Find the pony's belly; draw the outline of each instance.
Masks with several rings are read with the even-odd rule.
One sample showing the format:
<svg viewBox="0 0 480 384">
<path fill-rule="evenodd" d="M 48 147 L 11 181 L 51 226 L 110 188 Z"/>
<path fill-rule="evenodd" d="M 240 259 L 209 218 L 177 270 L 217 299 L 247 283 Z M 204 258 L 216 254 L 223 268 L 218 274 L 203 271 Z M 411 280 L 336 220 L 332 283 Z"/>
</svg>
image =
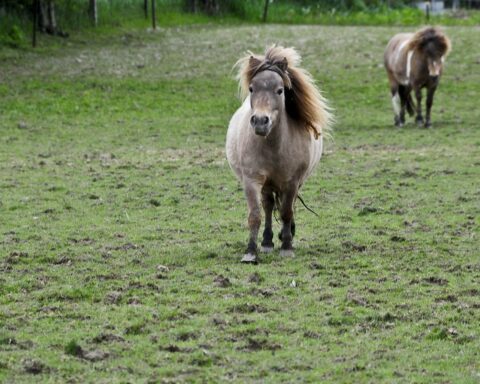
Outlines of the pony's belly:
<svg viewBox="0 0 480 384">
<path fill-rule="evenodd" d="M 245 125 L 245 118 L 248 114 L 249 109 L 249 105 L 246 100 L 238 110 L 234 114 L 230 120 L 226 138 L 226 154 L 227 160 L 230 166 L 235 173 L 237 177 L 241 180 L 242 176 L 241 165 L 241 160 L 240 151 L 242 131 Z"/>
<path fill-rule="evenodd" d="M 321 135 L 317 140 L 313 139 L 313 137 L 310 146 L 310 159 L 309 166 L 306 173 L 304 180 L 313 173 L 314 170 L 318 164 L 322 155 L 323 149 L 323 139 Z"/>
</svg>

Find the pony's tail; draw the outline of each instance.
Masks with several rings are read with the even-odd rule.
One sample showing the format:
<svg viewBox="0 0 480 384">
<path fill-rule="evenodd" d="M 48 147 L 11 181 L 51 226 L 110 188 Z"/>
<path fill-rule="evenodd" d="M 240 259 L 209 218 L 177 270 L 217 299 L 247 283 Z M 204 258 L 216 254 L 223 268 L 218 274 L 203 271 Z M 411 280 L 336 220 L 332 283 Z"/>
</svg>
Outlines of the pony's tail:
<svg viewBox="0 0 480 384">
<path fill-rule="evenodd" d="M 407 112 L 409 116 L 413 116 L 415 112 L 415 105 L 412 98 L 410 91 L 409 92 L 405 86 L 400 86 L 399 89 L 399 95 L 402 100 L 405 104 Z"/>
<path fill-rule="evenodd" d="M 406 98 L 406 108 L 409 115 L 409 116 L 413 116 L 415 113 L 415 105 L 412 98 L 411 94 L 409 93 Z"/>
</svg>

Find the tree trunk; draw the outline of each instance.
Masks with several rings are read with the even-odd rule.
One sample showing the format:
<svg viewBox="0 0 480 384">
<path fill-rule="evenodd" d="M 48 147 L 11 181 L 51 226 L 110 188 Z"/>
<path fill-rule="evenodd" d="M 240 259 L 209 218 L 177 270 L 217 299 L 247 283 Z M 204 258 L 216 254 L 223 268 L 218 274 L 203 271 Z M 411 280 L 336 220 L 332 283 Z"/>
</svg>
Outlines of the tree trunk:
<svg viewBox="0 0 480 384">
<path fill-rule="evenodd" d="M 269 0 L 265 0 L 264 10 L 263 15 L 262 21 L 265 23 L 267 21 L 268 9 L 269 4 Z"/>
<path fill-rule="evenodd" d="M 55 35 L 63 37 L 68 37 L 68 34 L 59 29 L 57 25 L 55 11 L 55 4 L 53 0 L 39 0 L 39 4 L 38 8 L 39 14 L 39 29 L 44 33 Z"/>
<path fill-rule="evenodd" d="M 148 19 L 148 0 L 144 0 L 144 4 L 143 8 L 144 8 L 145 19 Z"/>
<path fill-rule="evenodd" d="M 196 13 L 197 9 L 196 8 L 196 0 L 188 0 L 187 3 L 187 11 L 192 13 Z"/>
<path fill-rule="evenodd" d="M 33 20 L 32 37 L 32 47 L 36 48 L 36 36 L 37 26 L 38 4 L 38 0 L 33 0 L 32 3 Z"/>
<path fill-rule="evenodd" d="M 88 13 L 93 26 L 95 26 L 95 28 L 98 24 L 98 20 L 97 1 L 95 0 L 89 0 L 89 6 Z"/>
<path fill-rule="evenodd" d="M 155 30 L 156 30 L 156 2 L 155 0 L 151 0 L 152 18 L 152 29 Z"/>
</svg>

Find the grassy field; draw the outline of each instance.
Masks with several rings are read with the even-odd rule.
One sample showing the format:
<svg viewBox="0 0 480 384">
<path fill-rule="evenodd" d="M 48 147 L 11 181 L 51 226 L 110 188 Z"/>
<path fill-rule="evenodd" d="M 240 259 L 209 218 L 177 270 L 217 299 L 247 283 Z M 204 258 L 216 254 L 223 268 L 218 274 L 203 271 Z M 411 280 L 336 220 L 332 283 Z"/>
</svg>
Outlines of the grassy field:
<svg viewBox="0 0 480 384">
<path fill-rule="evenodd" d="M 411 119 L 403 129 L 395 129 L 382 57 L 383 47 L 399 27 L 237 26 L 202 26 L 162 29 L 156 33 L 128 31 L 95 38 L 76 35 L 58 45 L 44 39 L 39 50 L 2 51 L 0 59 L 0 383 L 83 382 L 305 382 L 478 383 L 480 379 L 480 243 L 478 237 L 480 205 L 480 138 L 478 134 L 480 85 L 479 27 L 446 28 L 454 46 L 434 103 L 432 129 L 417 128 Z M 311 71 L 334 109 L 337 121 L 333 137 L 315 175 L 305 185 L 302 198 L 319 214 L 319 218 L 297 205 L 296 258 L 282 260 L 277 252 L 263 257 L 257 267 L 239 263 L 247 241 L 246 206 L 242 192 L 225 160 L 224 143 L 228 120 L 239 104 L 231 66 L 245 49 L 259 51 L 272 42 L 295 46 L 304 55 L 304 66 Z"/>
</svg>

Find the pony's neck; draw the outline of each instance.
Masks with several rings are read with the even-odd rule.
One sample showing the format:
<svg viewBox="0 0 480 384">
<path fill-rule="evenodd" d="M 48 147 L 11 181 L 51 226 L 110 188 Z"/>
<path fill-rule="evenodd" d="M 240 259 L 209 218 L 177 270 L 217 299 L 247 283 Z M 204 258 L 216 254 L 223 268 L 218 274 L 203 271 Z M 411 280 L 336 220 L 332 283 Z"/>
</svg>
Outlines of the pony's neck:
<svg viewBox="0 0 480 384">
<path fill-rule="evenodd" d="M 288 116 L 284 108 L 279 114 L 278 118 L 277 123 L 272 129 L 270 133 L 267 138 L 267 143 L 268 141 L 269 146 L 274 147 L 279 146 L 282 141 L 282 139 L 288 136 L 289 125 L 288 122 Z"/>
</svg>

